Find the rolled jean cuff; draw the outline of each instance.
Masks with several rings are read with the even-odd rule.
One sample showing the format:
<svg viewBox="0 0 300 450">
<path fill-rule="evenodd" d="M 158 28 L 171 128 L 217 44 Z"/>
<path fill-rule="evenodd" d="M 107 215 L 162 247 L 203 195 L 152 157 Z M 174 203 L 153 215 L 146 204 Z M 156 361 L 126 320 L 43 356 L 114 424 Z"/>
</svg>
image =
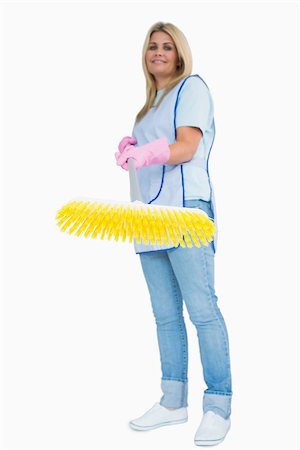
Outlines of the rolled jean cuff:
<svg viewBox="0 0 300 450">
<path fill-rule="evenodd" d="M 210 410 L 221 416 L 225 419 L 228 419 L 231 413 L 231 405 L 232 395 L 230 394 L 212 394 L 206 393 L 203 397 L 203 412 L 205 413 Z"/>
<path fill-rule="evenodd" d="M 188 405 L 187 401 L 188 391 L 188 385 L 187 381 L 183 381 L 171 380 L 162 379 L 161 383 L 161 387 L 163 394 L 162 399 L 161 397 L 160 404 L 163 406 L 173 408 L 187 407 Z"/>
</svg>

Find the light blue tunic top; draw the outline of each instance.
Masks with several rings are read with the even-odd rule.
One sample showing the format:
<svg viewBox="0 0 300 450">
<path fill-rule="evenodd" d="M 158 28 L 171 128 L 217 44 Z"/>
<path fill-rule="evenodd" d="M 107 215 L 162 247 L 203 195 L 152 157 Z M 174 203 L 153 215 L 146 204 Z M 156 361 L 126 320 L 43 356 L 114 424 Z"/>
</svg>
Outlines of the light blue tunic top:
<svg viewBox="0 0 300 450">
<path fill-rule="evenodd" d="M 157 139 L 163 136 L 167 137 L 169 145 L 176 142 L 176 128 L 183 126 L 199 127 L 203 135 L 192 159 L 184 163 L 173 165 L 153 165 L 140 168 L 137 172 L 143 200 L 146 203 L 174 206 L 185 206 L 185 200 L 200 199 L 207 201 L 212 201 L 212 209 L 215 214 L 213 190 L 208 171 L 208 161 L 215 134 L 213 103 L 211 95 L 206 84 L 199 75 L 191 75 L 182 80 L 167 94 L 158 108 L 155 106 L 163 93 L 164 89 L 158 90 L 154 104 L 143 118 L 135 124 L 132 133 L 137 140 L 137 147 Z M 136 253 L 163 250 L 171 247 L 164 245 L 144 245 L 135 243 Z"/>
</svg>

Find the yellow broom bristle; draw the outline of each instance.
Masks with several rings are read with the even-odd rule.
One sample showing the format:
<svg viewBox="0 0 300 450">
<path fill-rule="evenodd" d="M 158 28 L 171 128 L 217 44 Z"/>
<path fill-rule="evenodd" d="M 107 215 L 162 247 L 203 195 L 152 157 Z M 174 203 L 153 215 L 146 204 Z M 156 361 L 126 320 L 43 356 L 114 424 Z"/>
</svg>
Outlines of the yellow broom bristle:
<svg viewBox="0 0 300 450">
<path fill-rule="evenodd" d="M 57 215 L 58 220 L 59 218 L 58 225 L 62 227 L 62 231 L 64 231 L 74 222 L 84 220 L 86 214 L 86 210 L 88 209 L 90 202 L 84 203 L 80 202 L 76 202 L 74 201 L 62 208 Z"/>
<path fill-rule="evenodd" d="M 156 231 L 155 222 L 155 216 L 152 214 L 151 213 L 150 209 L 146 210 L 147 215 L 147 219 L 149 223 L 149 240 L 150 244 L 154 245 L 158 240 L 159 232 L 158 234 L 159 228 Z M 159 219 L 160 218 L 157 218 L 157 223 Z"/>
<path fill-rule="evenodd" d="M 95 203 L 91 204 L 90 204 L 88 208 L 85 212 L 85 216 L 83 219 L 83 214 L 80 214 L 80 216 L 77 220 L 73 227 L 70 228 L 69 233 L 71 234 L 76 231 L 76 235 L 79 236 L 83 233 L 86 238 L 88 235 L 88 231 L 94 216 L 95 216 L 95 212 L 97 208 L 97 206 Z"/>
<path fill-rule="evenodd" d="M 98 211 L 97 218 L 94 219 L 95 224 L 94 228 L 91 234 L 91 236 L 92 238 L 96 238 L 100 232 L 103 224 L 103 218 L 108 209 L 108 207 L 105 208 L 103 204 L 100 204 L 98 208 L 97 209 Z"/>
<path fill-rule="evenodd" d="M 215 229 L 214 223 L 207 216 L 199 210 L 190 208 L 168 207 L 146 204 L 139 202 L 124 203 L 120 202 L 110 203 L 106 202 L 78 201 L 72 201 L 61 208 L 57 213 L 56 217 L 57 223 L 61 230 L 79 236 L 96 238 L 120 240 L 124 243 L 127 238 L 130 243 L 134 240 L 139 244 L 146 244 L 170 245 L 186 247 L 206 245 L 213 240 Z"/>
<path fill-rule="evenodd" d="M 187 244 L 189 248 L 191 245 L 191 241 L 188 235 L 187 236 L 187 232 L 190 233 L 193 239 L 195 246 L 200 247 L 199 241 L 198 240 L 195 235 L 195 233 L 191 230 L 187 219 L 188 217 L 185 211 L 174 211 L 178 224 L 178 225 L 180 229 L 184 235 L 185 239 L 187 239 L 188 243 Z"/>
<path fill-rule="evenodd" d="M 191 242 L 189 237 L 187 233 L 187 227 L 186 222 L 184 219 L 185 215 L 185 211 L 174 210 L 173 212 L 176 219 L 178 234 L 180 238 L 180 243 L 181 247 L 186 247 L 186 246 L 190 247 Z"/>
<path fill-rule="evenodd" d="M 182 211 L 182 214 L 179 213 L 181 216 L 182 221 L 180 229 L 180 231 L 183 236 L 184 242 L 185 240 L 185 245 L 188 247 L 192 247 L 192 242 L 188 233 L 187 230 L 184 218 L 184 211 Z M 168 213 L 169 213 L 168 209 L 167 212 Z M 184 227 L 183 225 L 184 223 Z"/>
<path fill-rule="evenodd" d="M 206 238 L 209 238 L 209 234 L 204 233 L 202 232 L 203 226 L 208 220 L 208 218 L 202 214 L 196 215 L 189 211 L 187 211 L 188 221 L 188 228 L 190 233 L 198 240 L 199 244 L 200 247 L 201 243 L 206 246 L 208 245 Z"/>
<path fill-rule="evenodd" d="M 164 220 L 165 218 L 166 227 L 169 237 L 170 240 L 173 245 L 177 245 L 179 240 L 179 236 L 177 232 L 178 227 L 175 225 L 177 225 L 173 217 L 173 211 L 171 210 L 165 209 L 167 210 L 161 212 L 163 212 Z"/>
<path fill-rule="evenodd" d="M 196 232 L 199 238 L 204 245 L 208 245 L 209 244 L 207 243 L 212 241 L 215 229 L 213 222 L 209 220 L 203 215 L 199 214 L 200 215 L 193 215 L 192 218 L 192 222 L 193 228 Z"/>
</svg>

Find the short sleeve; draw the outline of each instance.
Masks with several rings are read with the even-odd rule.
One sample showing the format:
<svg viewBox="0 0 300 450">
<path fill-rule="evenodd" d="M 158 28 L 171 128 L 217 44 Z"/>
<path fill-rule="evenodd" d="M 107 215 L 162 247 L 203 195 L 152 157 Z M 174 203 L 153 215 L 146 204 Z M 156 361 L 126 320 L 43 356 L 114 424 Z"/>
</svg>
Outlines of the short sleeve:
<svg viewBox="0 0 300 450">
<path fill-rule="evenodd" d="M 191 126 L 200 128 L 203 134 L 211 125 L 213 118 L 213 102 L 208 88 L 202 79 L 197 76 L 190 76 L 185 82 L 179 94 L 176 112 L 176 128 L 183 126 Z"/>
</svg>

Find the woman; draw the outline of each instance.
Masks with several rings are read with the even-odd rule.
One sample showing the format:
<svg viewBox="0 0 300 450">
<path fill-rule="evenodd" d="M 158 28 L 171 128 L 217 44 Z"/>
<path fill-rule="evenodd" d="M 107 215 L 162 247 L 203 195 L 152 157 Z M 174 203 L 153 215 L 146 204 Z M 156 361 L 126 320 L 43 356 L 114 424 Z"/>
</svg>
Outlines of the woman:
<svg viewBox="0 0 300 450">
<path fill-rule="evenodd" d="M 145 39 L 142 62 L 146 80 L 147 99 L 145 105 L 137 115 L 132 135 L 124 137 L 119 144 L 119 151 L 115 154 L 118 165 L 128 171 L 128 158 L 132 158 L 138 175 L 142 196 L 145 203 L 202 208 L 212 219 L 216 220 L 212 187 L 208 172 L 208 160 L 215 134 L 212 99 L 208 88 L 199 75 L 192 75 L 192 58 L 189 46 L 183 33 L 173 24 L 158 22 L 151 27 Z M 161 385 L 163 396 L 153 407 L 140 417 L 131 421 L 129 426 L 136 430 L 149 430 L 162 426 L 187 422 L 188 354 L 187 337 L 183 314 L 183 300 L 190 318 L 197 330 L 204 379 L 207 386 L 203 398 L 203 416 L 195 436 L 195 445 L 214 445 L 223 441 L 230 427 L 231 401 L 232 397 L 229 346 L 226 325 L 217 304 L 217 297 L 214 290 L 214 260 L 216 235 L 214 241 L 207 246 L 187 248 L 162 245 L 144 245 L 135 243 L 135 250 L 139 256 L 150 295 L 152 307 L 156 323 L 162 373 Z"/>
</svg>

